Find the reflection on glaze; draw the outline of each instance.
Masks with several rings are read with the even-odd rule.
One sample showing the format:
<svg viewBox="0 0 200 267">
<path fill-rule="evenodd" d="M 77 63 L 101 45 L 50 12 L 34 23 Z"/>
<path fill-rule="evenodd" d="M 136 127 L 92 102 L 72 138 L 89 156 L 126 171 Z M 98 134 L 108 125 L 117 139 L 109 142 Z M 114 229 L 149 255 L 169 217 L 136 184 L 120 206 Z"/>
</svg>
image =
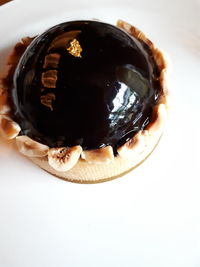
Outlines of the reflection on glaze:
<svg viewBox="0 0 200 267">
<path fill-rule="evenodd" d="M 152 58 L 151 52 L 145 44 L 135 39 L 116 27 L 103 23 L 91 21 L 79 21 L 60 24 L 47 31 L 35 39 L 22 56 L 15 73 L 12 95 L 14 118 L 20 125 L 22 129 L 21 134 L 28 136 L 51 147 L 80 145 L 85 149 L 93 149 L 112 144 L 114 150 L 135 134 L 139 130 L 144 128 L 149 122 L 152 108 L 155 104 L 160 92 L 160 86 L 158 80 L 159 72 Z"/>
</svg>

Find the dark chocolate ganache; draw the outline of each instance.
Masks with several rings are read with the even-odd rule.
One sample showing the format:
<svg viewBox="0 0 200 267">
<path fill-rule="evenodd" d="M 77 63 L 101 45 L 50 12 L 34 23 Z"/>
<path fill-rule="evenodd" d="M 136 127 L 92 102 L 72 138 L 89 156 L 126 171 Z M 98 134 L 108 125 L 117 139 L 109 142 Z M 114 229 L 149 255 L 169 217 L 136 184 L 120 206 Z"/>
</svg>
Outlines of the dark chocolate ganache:
<svg viewBox="0 0 200 267">
<path fill-rule="evenodd" d="M 33 40 L 22 56 L 15 72 L 11 94 L 13 105 L 13 117 L 21 127 L 21 135 L 26 135 L 35 140 L 51 147 L 55 147 L 81 145 L 85 150 L 96 149 L 110 144 L 116 153 L 117 148 L 128 140 L 136 133 L 147 126 L 150 120 L 152 110 L 161 92 L 159 80 L 159 71 L 153 58 L 151 50 L 146 44 L 136 39 L 117 27 L 104 23 L 93 21 L 73 21 L 60 24 L 48 30 Z"/>
</svg>

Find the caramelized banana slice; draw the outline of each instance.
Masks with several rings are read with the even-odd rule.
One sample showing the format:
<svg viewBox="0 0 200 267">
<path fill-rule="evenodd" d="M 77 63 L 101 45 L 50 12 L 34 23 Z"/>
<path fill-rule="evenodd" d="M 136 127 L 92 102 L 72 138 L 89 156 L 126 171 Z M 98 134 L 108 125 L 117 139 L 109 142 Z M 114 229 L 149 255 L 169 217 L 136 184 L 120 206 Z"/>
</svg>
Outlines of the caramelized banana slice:
<svg viewBox="0 0 200 267">
<path fill-rule="evenodd" d="M 77 162 L 78 161 L 82 151 L 82 147 L 80 146 L 75 146 L 71 147 L 67 147 L 69 148 L 64 147 L 60 148 L 55 148 L 49 149 L 48 154 L 48 159 L 49 165 L 53 168 L 58 171 L 63 172 L 67 171 L 73 167 Z"/>
<path fill-rule="evenodd" d="M 49 148 L 49 147 L 33 140 L 27 136 L 19 136 L 17 137 L 16 138 L 16 143 L 18 148 L 20 152 L 26 156 L 31 157 L 43 157 L 47 155 Z"/>
<path fill-rule="evenodd" d="M 149 136 L 148 131 L 139 131 L 137 134 L 123 145 L 120 147 L 119 147 L 117 151 L 120 157 L 125 158 L 133 157 L 134 155 L 136 156 L 144 151 L 145 147 L 146 147 L 147 139 Z"/>
<path fill-rule="evenodd" d="M 125 144 L 118 148 L 118 153 L 120 157 L 125 158 L 136 156 L 136 157 L 144 151 L 149 143 L 157 143 L 155 142 L 161 134 L 163 130 L 166 119 L 167 113 L 166 107 L 164 104 L 160 104 L 156 106 L 155 105 L 153 112 L 153 116 L 152 121 L 153 120 L 146 128 L 146 129 L 142 131 L 142 130 L 138 132 L 135 136 L 125 143 Z"/>
<path fill-rule="evenodd" d="M 0 115 L 0 129 L 2 134 L 4 138 L 9 139 L 13 139 L 18 135 L 21 130 L 20 126 L 15 122 L 8 117 L 9 116 L 4 115 Z"/>
<path fill-rule="evenodd" d="M 154 107 L 154 112 L 153 110 L 154 116 L 154 118 L 152 118 L 152 122 L 146 127 L 146 129 L 149 133 L 151 135 L 156 135 L 154 134 L 159 133 L 160 135 L 160 131 L 163 131 L 164 125 L 167 118 L 167 110 L 165 104 L 159 104 Z"/>
<path fill-rule="evenodd" d="M 3 115 L 9 113 L 11 109 L 10 108 L 8 104 L 7 97 L 8 99 L 8 93 L 1 88 L 0 89 L 0 114 Z"/>
<path fill-rule="evenodd" d="M 113 150 L 111 146 L 108 146 L 94 150 L 83 151 L 81 155 L 83 159 L 84 159 L 89 163 L 94 163 L 98 164 L 105 163 L 107 164 L 111 162 L 114 158 Z"/>
</svg>

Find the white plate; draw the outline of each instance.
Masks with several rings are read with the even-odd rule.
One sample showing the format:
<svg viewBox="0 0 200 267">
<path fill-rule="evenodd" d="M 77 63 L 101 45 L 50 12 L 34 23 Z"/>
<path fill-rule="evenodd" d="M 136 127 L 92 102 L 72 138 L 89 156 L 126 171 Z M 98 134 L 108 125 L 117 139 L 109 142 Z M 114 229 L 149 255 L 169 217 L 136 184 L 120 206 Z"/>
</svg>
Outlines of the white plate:
<svg viewBox="0 0 200 267">
<path fill-rule="evenodd" d="M 46 173 L 18 154 L 10 143 L 0 140 L 0 266 L 5 267 L 56 267 L 75 267 L 80 266 L 95 267 L 170 266 L 200 266 L 200 159 L 200 128 L 199 124 L 200 77 L 200 0 L 183 1 L 162 1 L 134 0 L 112 1 L 106 0 L 92 1 L 51 1 L 16 0 L 0 8 L 0 67 L 4 64 L 6 56 L 12 47 L 20 38 L 28 35 L 32 36 L 59 22 L 74 19 L 91 19 L 95 18 L 114 23 L 120 18 L 134 24 L 146 33 L 156 44 L 170 55 L 173 66 L 171 81 L 172 105 L 171 116 L 164 135 L 160 143 L 152 155 L 139 167 L 124 177 L 110 182 L 93 185 L 86 185 L 74 184 L 57 179 Z"/>
</svg>

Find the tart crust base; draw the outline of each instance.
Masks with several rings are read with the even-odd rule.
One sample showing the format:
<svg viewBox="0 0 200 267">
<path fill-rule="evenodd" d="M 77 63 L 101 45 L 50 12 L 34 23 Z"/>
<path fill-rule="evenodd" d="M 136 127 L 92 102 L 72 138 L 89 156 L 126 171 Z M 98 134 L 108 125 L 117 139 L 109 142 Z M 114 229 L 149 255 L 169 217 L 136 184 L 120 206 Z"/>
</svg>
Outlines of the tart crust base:
<svg viewBox="0 0 200 267">
<path fill-rule="evenodd" d="M 129 157 L 123 158 L 119 156 L 115 157 L 113 161 L 108 164 L 97 164 L 93 163 L 91 164 L 82 159 L 80 159 L 73 168 L 68 171 L 64 172 L 60 172 L 55 170 L 49 165 L 47 157 L 40 158 L 34 157 L 29 159 L 41 168 L 51 174 L 57 177 L 71 182 L 88 184 L 93 183 L 97 183 L 104 182 L 118 178 L 128 173 L 144 162 L 153 151 L 156 147 L 162 135 L 161 130 L 159 135 L 152 136 L 152 140 L 148 142 L 147 146 L 145 146 L 145 150 L 138 154 L 136 153 Z"/>
<path fill-rule="evenodd" d="M 139 30 L 133 26 L 123 21 L 118 20 L 117 26 L 126 32 L 147 44 L 151 50 L 155 61 L 157 64 L 160 71 L 160 81 L 162 92 L 157 105 L 153 108 L 152 119 L 146 129 L 140 131 L 130 140 L 123 145 L 118 150 L 118 155 L 114 157 L 110 149 L 109 151 L 106 150 L 96 153 L 96 151 L 88 151 L 86 159 L 84 156 L 84 152 L 79 158 L 72 168 L 66 171 L 59 171 L 49 165 L 48 155 L 38 156 L 34 155 L 35 151 L 33 148 L 36 142 L 31 139 L 27 141 L 30 142 L 28 149 L 23 143 L 20 145 L 31 151 L 25 151 L 24 155 L 28 156 L 35 164 L 55 176 L 59 178 L 73 182 L 82 183 L 93 183 L 104 182 L 116 178 L 125 174 L 141 164 L 152 152 L 158 143 L 163 132 L 168 108 L 168 90 L 166 82 L 168 63 L 163 53 L 155 47 L 153 43 Z M 7 84 L 5 79 L 10 79 L 23 52 L 33 39 L 31 38 L 24 38 L 22 43 L 18 43 L 10 57 L 8 63 L 10 67 L 3 79 L 0 82 L 0 118 L 5 115 L 10 116 L 10 110 L 5 108 L 10 107 L 9 106 L 6 100 L 7 97 L 6 92 L 9 87 L 4 85 Z M 15 122 L 12 123 L 10 130 L 13 130 L 13 126 Z M 44 146 L 38 143 L 36 147 Z M 6 130 L 0 125 L 1 130 Z M 97 158 L 97 153 L 99 158 Z"/>
</svg>

